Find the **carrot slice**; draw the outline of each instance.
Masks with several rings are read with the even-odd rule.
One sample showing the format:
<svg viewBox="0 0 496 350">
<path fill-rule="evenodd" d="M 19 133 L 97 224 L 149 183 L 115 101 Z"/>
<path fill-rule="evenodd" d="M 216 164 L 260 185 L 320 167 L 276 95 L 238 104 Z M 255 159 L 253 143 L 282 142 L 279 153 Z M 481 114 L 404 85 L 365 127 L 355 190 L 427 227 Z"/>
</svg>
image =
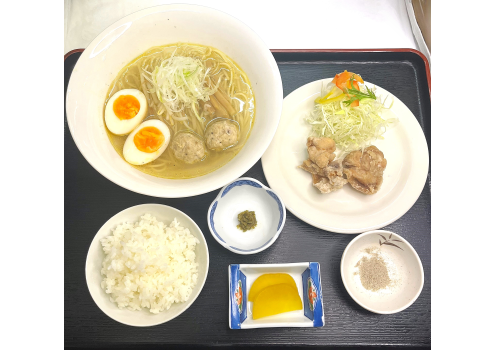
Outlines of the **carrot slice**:
<svg viewBox="0 0 496 350">
<path fill-rule="evenodd" d="M 343 72 L 335 75 L 334 79 L 332 81 L 337 87 L 344 91 L 351 88 L 351 84 L 350 80 L 352 76 L 353 78 L 353 87 L 359 91 L 359 87 L 358 83 L 364 83 L 363 79 L 358 75 L 352 72 L 349 72 L 346 70 Z M 359 105 L 359 100 L 356 100 L 350 104 L 351 107 L 355 107 Z M 348 96 L 352 96 L 354 95 L 350 95 Z"/>
<path fill-rule="evenodd" d="M 336 84 L 336 86 L 343 90 L 347 88 L 351 88 L 350 78 L 353 76 L 354 82 L 353 81 L 353 85 L 357 90 L 359 87 L 358 82 L 363 84 L 364 82 L 362 78 L 358 75 L 354 73 L 353 73 L 346 70 L 344 72 L 337 74 L 336 75 L 332 81 L 332 82 Z"/>
</svg>

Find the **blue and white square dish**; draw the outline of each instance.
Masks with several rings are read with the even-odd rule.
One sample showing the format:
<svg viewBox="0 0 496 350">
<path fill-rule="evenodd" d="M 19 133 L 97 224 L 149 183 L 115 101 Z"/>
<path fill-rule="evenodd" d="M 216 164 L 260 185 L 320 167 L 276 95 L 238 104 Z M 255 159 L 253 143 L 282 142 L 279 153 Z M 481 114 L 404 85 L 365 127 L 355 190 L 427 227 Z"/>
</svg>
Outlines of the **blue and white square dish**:
<svg viewBox="0 0 496 350">
<path fill-rule="evenodd" d="M 234 329 L 266 328 L 273 327 L 323 327 L 325 324 L 320 269 L 319 263 L 313 262 L 306 262 L 304 263 L 280 264 L 233 264 L 229 265 L 229 328 Z M 303 306 L 302 310 L 293 311 L 254 320 L 252 316 L 252 302 L 248 302 L 247 297 L 252 284 L 260 276 L 267 273 L 286 273 L 292 276 L 296 283 L 299 295 L 302 300 Z"/>
<path fill-rule="evenodd" d="M 207 219 L 210 232 L 217 242 L 229 250 L 238 254 L 255 254 L 268 248 L 277 240 L 283 228 L 286 218 L 286 210 L 282 201 L 276 193 L 255 179 L 245 177 L 236 180 L 226 185 L 219 193 L 208 210 Z M 257 219 L 257 224 L 255 228 L 244 232 L 237 228 L 238 223 L 238 214 L 246 210 L 254 211 Z"/>
</svg>

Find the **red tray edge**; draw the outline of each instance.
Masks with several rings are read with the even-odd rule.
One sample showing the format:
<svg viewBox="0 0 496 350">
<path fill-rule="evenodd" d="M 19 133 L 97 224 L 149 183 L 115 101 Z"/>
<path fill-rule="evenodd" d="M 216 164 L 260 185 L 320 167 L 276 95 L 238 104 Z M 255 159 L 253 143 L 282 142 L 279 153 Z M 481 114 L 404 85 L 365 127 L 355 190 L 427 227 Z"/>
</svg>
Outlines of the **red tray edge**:
<svg viewBox="0 0 496 350">
<path fill-rule="evenodd" d="M 416 54 L 424 61 L 429 91 L 429 94 L 431 94 L 431 78 L 430 67 L 427 59 L 424 54 L 419 51 L 415 49 L 405 48 L 400 48 L 398 49 L 271 49 L 270 52 L 278 52 L 282 53 L 287 52 L 408 52 Z M 64 61 L 70 56 L 75 53 L 84 51 L 84 49 L 75 49 L 68 52 L 64 55 Z"/>
<path fill-rule="evenodd" d="M 75 53 L 79 52 L 83 52 L 85 50 L 83 49 L 75 49 L 73 50 L 72 50 L 68 52 L 64 55 L 64 61 L 70 56 Z"/>
</svg>

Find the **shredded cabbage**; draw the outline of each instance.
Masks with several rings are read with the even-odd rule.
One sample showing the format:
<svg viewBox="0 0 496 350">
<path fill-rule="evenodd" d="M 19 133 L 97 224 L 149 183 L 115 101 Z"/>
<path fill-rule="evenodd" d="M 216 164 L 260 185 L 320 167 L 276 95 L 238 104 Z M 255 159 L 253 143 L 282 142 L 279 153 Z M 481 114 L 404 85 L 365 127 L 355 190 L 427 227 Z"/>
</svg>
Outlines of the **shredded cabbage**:
<svg viewBox="0 0 496 350">
<path fill-rule="evenodd" d="M 144 70 L 147 74 L 143 75 L 153 86 L 149 93 L 156 93 L 159 100 L 166 108 L 169 112 L 179 112 L 188 107 L 192 109 L 198 119 L 201 120 L 196 105 L 198 100 L 208 101 L 210 95 L 214 94 L 217 90 L 217 86 L 212 86 L 208 83 L 207 78 L 210 68 L 206 68 L 203 62 L 197 58 L 171 55 L 171 57 L 163 61 L 151 72 Z"/>
<path fill-rule="evenodd" d="M 340 150 L 346 152 L 350 152 L 359 149 L 363 149 L 368 146 L 377 139 L 382 139 L 387 127 L 397 122 L 396 118 L 383 119 L 380 114 L 382 110 L 391 108 L 392 104 L 388 107 L 384 107 L 384 103 L 378 95 L 376 100 L 369 98 L 361 99 L 359 106 L 355 107 L 347 106 L 344 102 L 346 98 L 344 94 L 335 101 L 322 104 L 318 102 L 315 103 L 314 109 L 309 117 L 305 118 L 307 122 L 312 125 L 312 133 L 320 137 L 328 137 L 333 139 Z M 323 98 L 330 90 L 333 84 L 329 84 L 326 89 L 322 88 L 321 98 Z M 361 92 L 366 89 L 360 87 Z M 375 86 L 371 90 L 375 92 Z"/>
</svg>

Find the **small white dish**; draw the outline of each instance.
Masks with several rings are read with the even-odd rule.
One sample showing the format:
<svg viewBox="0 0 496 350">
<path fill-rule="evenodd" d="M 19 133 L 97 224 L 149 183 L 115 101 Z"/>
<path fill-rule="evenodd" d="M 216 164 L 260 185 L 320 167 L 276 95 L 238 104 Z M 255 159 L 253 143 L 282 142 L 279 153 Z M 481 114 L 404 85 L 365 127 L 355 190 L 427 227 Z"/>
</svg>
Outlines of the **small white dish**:
<svg viewBox="0 0 496 350">
<path fill-rule="evenodd" d="M 260 159 L 276 132 L 281 113 L 283 94 L 281 76 L 273 55 L 260 37 L 241 21 L 223 12 L 206 7 L 186 4 L 172 4 L 147 8 L 124 17 L 107 28 L 91 42 L 79 58 L 73 71 L 67 88 L 66 103 L 67 120 L 70 132 L 79 150 L 87 161 L 102 175 L 119 186 L 138 193 L 156 197 L 171 198 L 189 197 L 212 191 L 241 176 Z M 245 145 L 235 157 L 222 167 L 206 175 L 188 179 L 165 179 L 146 174 L 129 165 L 114 149 L 105 130 L 103 108 L 109 86 L 121 69 L 127 64 L 153 46 L 171 44 L 178 42 L 185 42 L 211 46 L 221 50 L 238 64 L 249 78 L 254 92 L 256 113 L 251 133 Z"/>
<path fill-rule="evenodd" d="M 181 314 L 189 308 L 200 294 L 207 277 L 209 265 L 209 256 L 207 244 L 201 230 L 191 218 L 184 213 L 174 208 L 159 204 L 142 204 L 125 209 L 112 217 L 103 225 L 95 236 L 90 246 L 87 256 L 85 270 L 87 286 L 92 297 L 99 308 L 108 316 L 116 321 L 127 325 L 141 327 L 152 326 L 168 322 Z M 200 242 L 195 248 L 196 260 L 198 264 L 198 276 L 197 283 L 187 301 L 182 303 L 174 303 L 169 309 L 156 314 L 151 313 L 147 307 L 137 311 L 118 308 L 117 304 L 111 301 L 109 296 L 101 286 L 102 278 L 101 272 L 102 264 L 105 254 L 100 243 L 101 239 L 111 234 L 111 230 L 123 222 L 137 222 L 146 212 L 168 225 L 175 218 L 179 221 L 180 225 L 189 230 Z"/>
<path fill-rule="evenodd" d="M 415 250 L 404 238 L 390 231 L 376 230 L 360 234 L 351 241 L 343 252 L 340 269 L 344 286 L 352 298 L 362 307 L 372 312 L 380 314 L 390 314 L 399 312 L 407 308 L 415 302 L 422 290 L 424 282 L 424 274 L 422 264 Z M 378 250 L 383 259 L 388 267 L 388 275 L 394 282 L 392 286 L 376 291 L 372 291 L 365 289 L 360 281 L 357 264 L 363 257 L 371 258 L 366 249 Z"/>
<path fill-rule="evenodd" d="M 320 267 L 320 264 L 316 262 L 304 262 L 302 263 L 276 264 L 235 264 L 229 265 L 229 328 L 236 329 L 266 328 L 277 327 L 323 327 L 325 323 Z M 248 302 L 247 298 L 250 289 L 254 281 L 260 276 L 267 273 L 287 273 L 294 279 L 302 302 L 303 309 L 261 318 L 254 320 L 252 316 L 252 302 Z"/>
<path fill-rule="evenodd" d="M 377 89 L 376 93 L 384 97 L 389 95 L 388 101 L 395 100 L 391 109 L 383 112 L 385 118 L 397 117 L 399 122 L 387 130 L 383 140 L 378 140 L 373 143 L 383 152 L 387 161 L 387 166 L 384 172 L 384 180 L 381 188 L 375 195 L 365 195 L 353 189 L 349 184 L 337 191 L 329 194 L 322 194 L 313 186 L 311 175 L 298 167 L 308 157 L 306 142 L 312 127 L 303 119 L 312 111 L 315 98 L 320 95 L 322 84 L 327 84 L 332 79 L 322 79 L 307 84 L 295 90 L 284 99 L 281 120 L 275 136 L 262 158 L 263 171 L 271 188 L 278 193 L 291 213 L 311 225 L 331 232 L 353 234 L 381 228 L 398 219 L 410 209 L 417 200 L 425 185 L 428 172 L 429 160 L 428 148 L 425 136 L 416 118 L 403 102 L 389 92 L 376 85 Z M 368 87 L 375 85 L 367 82 Z"/>
<path fill-rule="evenodd" d="M 240 254 L 254 254 L 262 251 L 271 246 L 280 235 L 286 220 L 286 212 L 284 204 L 276 193 L 255 179 L 244 177 L 231 182 L 222 189 L 210 206 L 207 216 L 209 229 L 215 239 L 228 250 Z M 257 225 L 254 229 L 244 232 L 238 228 L 238 214 L 246 210 L 255 211 Z"/>
</svg>

